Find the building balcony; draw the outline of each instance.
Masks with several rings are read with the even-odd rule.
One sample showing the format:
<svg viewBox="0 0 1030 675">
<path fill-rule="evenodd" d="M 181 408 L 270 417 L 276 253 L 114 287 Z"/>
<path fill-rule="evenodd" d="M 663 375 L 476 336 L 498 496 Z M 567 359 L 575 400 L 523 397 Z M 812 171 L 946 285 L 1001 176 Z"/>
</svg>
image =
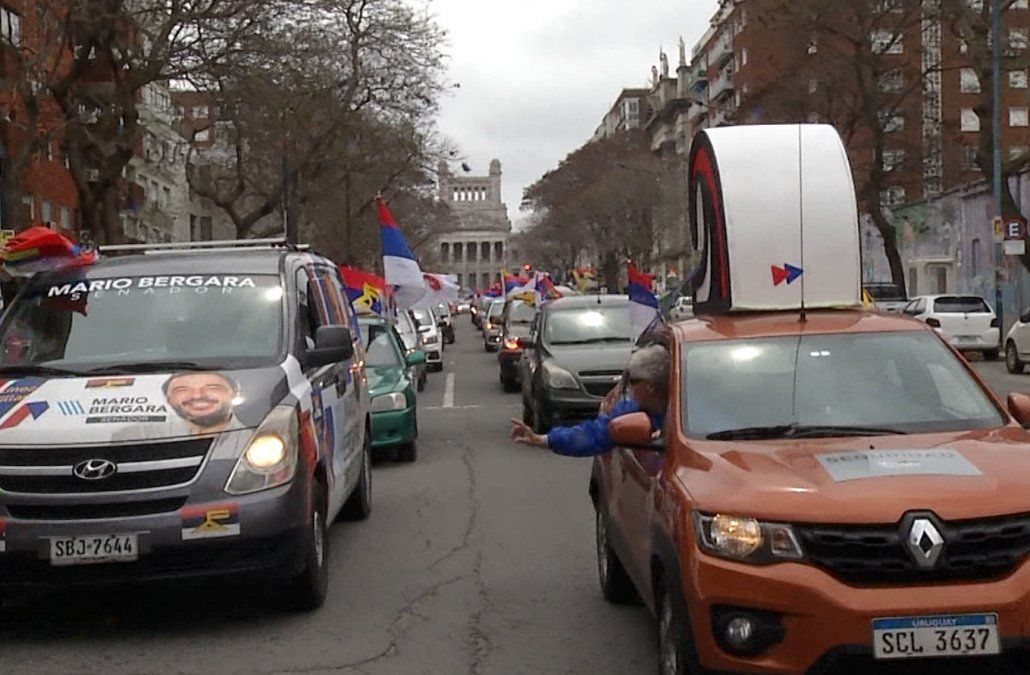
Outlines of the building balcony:
<svg viewBox="0 0 1030 675">
<path fill-rule="evenodd" d="M 698 94 L 703 93 L 709 85 L 708 74 L 706 70 L 699 68 L 696 72 L 692 72 L 689 77 L 688 84 L 689 91 Z"/>
<path fill-rule="evenodd" d="M 733 37 L 732 30 L 727 29 L 723 33 L 714 43 L 710 52 L 710 62 L 717 67 L 721 67 L 734 56 L 733 41 Z"/>
<path fill-rule="evenodd" d="M 728 68 L 720 72 L 719 76 L 712 81 L 709 93 L 711 101 L 734 91 L 733 76 L 732 69 Z"/>
</svg>

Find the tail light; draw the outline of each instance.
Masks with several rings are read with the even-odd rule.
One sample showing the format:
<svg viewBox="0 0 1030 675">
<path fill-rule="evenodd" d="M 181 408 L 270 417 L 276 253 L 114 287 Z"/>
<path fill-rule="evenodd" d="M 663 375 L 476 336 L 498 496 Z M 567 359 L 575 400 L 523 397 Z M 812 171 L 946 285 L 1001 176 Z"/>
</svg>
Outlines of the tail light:
<svg viewBox="0 0 1030 675">
<path fill-rule="evenodd" d="M 511 351 L 514 351 L 519 349 L 518 339 L 513 337 L 507 337 L 504 342 L 504 349 Z"/>
<path fill-rule="evenodd" d="M 940 328 L 941 324 L 939 320 L 932 317 L 925 319 L 928 326 L 935 328 Z"/>
<path fill-rule="evenodd" d="M 996 317 L 991 320 L 990 327 L 993 328 L 1000 328 L 1000 322 L 999 318 Z"/>
</svg>

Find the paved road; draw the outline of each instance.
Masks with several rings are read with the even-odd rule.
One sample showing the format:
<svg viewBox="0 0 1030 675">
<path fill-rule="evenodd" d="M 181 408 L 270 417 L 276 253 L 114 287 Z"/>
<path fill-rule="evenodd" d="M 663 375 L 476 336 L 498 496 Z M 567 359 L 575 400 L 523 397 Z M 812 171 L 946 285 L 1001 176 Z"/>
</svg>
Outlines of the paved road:
<svg viewBox="0 0 1030 675">
<path fill-rule="evenodd" d="M 1013 392 L 1030 393 L 1030 370 L 1023 374 L 1015 375 L 1008 373 L 1002 360 L 993 362 L 973 361 L 974 367 L 987 383 L 1001 398 L 1004 403 L 1008 393 Z"/>
<path fill-rule="evenodd" d="M 332 531 L 332 587 L 326 607 L 314 614 L 295 614 L 268 609 L 268 598 L 252 588 L 202 587 L 173 592 L 152 590 L 56 598 L 0 612 L 0 673 L 279 673 L 452 674 L 649 673 L 655 671 L 654 638 L 648 613 L 638 607 L 614 608 L 603 602 L 596 585 L 591 507 L 586 490 L 590 462 L 563 459 L 541 450 L 515 446 L 506 440 L 508 418 L 519 414 L 517 395 L 501 394 L 494 355 L 485 353 L 464 316 L 458 322 L 459 341 L 445 352 L 446 371 L 432 375 L 421 399 L 419 460 L 412 466 L 383 462 L 374 467 L 373 516 L 366 522 L 337 524 Z M 454 375 L 453 408 L 442 408 L 448 375 Z"/>
<path fill-rule="evenodd" d="M 596 589 L 591 510 L 586 488 L 590 462 L 564 459 L 506 442 L 507 419 L 519 414 L 517 395 L 501 394 L 493 355 L 486 354 L 464 317 L 458 320 L 459 342 L 447 350 L 445 373 L 434 374 L 420 400 L 420 457 L 413 466 L 382 462 L 374 468 L 374 512 L 369 522 L 338 524 L 332 530 L 333 584 L 327 605 L 315 614 L 296 614 L 276 610 L 259 587 L 210 585 L 171 590 L 144 589 L 55 597 L 0 611 L 0 673 L 361 673 L 370 675 L 435 673 L 506 674 L 649 673 L 655 671 L 654 630 L 644 608 L 607 606 Z M 976 365 L 999 392 L 1030 390 L 1030 376 L 1008 376 L 1000 363 Z"/>
</svg>

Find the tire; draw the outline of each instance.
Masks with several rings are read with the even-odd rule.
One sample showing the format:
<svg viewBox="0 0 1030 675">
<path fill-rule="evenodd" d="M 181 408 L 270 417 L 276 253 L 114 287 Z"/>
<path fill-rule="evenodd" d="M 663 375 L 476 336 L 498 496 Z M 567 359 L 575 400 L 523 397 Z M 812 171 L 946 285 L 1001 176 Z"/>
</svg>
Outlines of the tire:
<svg viewBox="0 0 1030 675">
<path fill-rule="evenodd" d="M 510 393 L 515 392 L 520 390 L 520 385 L 516 379 L 508 377 L 501 375 L 501 381 L 502 387 L 504 391 Z"/>
<path fill-rule="evenodd" d="M 1009 373 L 1014 374 L 1019 374 L 1023 373 L 1026 364 L 1019 358 L 1018 351 L 1014 342 L 1009 341 L 1006 346 L 1005 359 L 1006 367 Z"/>
<path fill-rule="evenodd" d="M 328 586 L 328 572 L 329 542 L 327 520 L 327 502 L 326 487 L 318 480 L 313 485 L 312 508 L 309 520 L 309 527 L 304 539 L 304 567 L 300 572 L 286 581 L 285 590 L 287 606 L 297 611 L 311 611 L 317 609 L 323 605 L 327 596 Z"/>
<path fill-rule="evenodd" d="M 999 357 L 1000 353 L 1000 349 L 993 349 L 991 350 L 987 350 L 983 352 L 983 357 L 985 361 L 996 361 Z"/>
<path fill-rule="evenodd" d="M 526 399 L 523 396 L 522 405 L 522 419 L 523 423 L 532 426 L 533 424 L 533 412 L 532 408 Z"/>
<path fill-rule="evenodd" d="M 370 434 L 366 428 L 366 437 L 361 460 L 362 464 L 358 484 L 342 508 L 340 514 L 343 519 L 351 521 L 364 520 L 370 516 L 372 508 L 371 501 L 372 485 L 371 464 Z"/>
<path fill-rule="evenodd" d="M 422 392 L 425 390 L 427 379 L 426 371 L 423 369 L 417 382 L 417 386 L 416 387 L 418 392 Z"/>
<path fill-rule="evenodd" d="M 545 418 L 544 415 L 542 402 L 538 398 L 534 400 L 533 408 L 532 427 L 534 432 L 538 434 L 544 434 L 548 432 L 550 427 Z"/>
<path fill-rule="evenodd" d="M 634 586 L 619 558 L 611 546 L 607 536 L 607 519 L 599 507 L 595 512 L 595 534 L 598 574 L 599 581 L 603 597 L 610 603 L 617 604 L 635 604 L 638 600 L 638 595 Z"/>
<path fill-rule="evenodd" d="M 655 579 L 655 606 L 657 619 L 658 643 L 658 675 L 701 675 L 706 671 L 701 667 L 693 640 L 689 620 L 684 601 L 677 591 L 669 589 L 664 578 Z"/>
</svg>

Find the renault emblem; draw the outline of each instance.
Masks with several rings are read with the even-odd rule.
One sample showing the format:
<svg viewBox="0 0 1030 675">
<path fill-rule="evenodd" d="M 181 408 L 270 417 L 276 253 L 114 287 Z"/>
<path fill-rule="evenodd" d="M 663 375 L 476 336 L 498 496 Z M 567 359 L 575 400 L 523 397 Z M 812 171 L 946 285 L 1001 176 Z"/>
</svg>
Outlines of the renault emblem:
<svg viewBox="0 0 1030 675">
<path fill-rule="evenodd" d="M 79 463 L 73 467 L 73 471 L 74 475 L 81 479 L 92 481 L 105 479 L 113 475 L 117 472 L 117 466 L 114 462 L 104 459 L 91 459 Z"/>
<path fill-rule="evenodd" d="M 931 569 L 935 566 L 944 546 L 944 541 L 936 526 L 927 518 L 916 518 L 912 522 L 907 539 L 907 547 L 917 565 L 923 569 Z"/>
</svg>

